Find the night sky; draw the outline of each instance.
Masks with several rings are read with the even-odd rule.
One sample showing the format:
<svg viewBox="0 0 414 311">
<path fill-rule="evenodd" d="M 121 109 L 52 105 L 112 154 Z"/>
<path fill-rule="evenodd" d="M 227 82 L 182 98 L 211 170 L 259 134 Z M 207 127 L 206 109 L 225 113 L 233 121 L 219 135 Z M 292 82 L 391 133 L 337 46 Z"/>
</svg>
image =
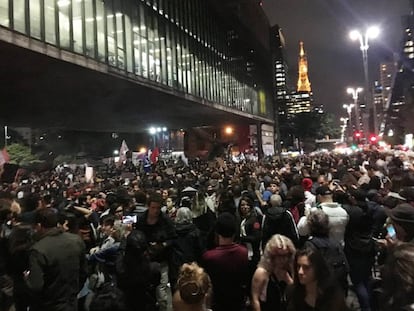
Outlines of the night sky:
<svg viewBox="0 0 414 311">
<path fill-rule="evenodd" d="M 296 86 L 297 76 L 297 64 L 299 41 L 303 40 L 308 57 L 309 75 L 316 104 L 323 104 L 327 112 L 335 113 L 338 117 L 347 115 L 341 104 L 353 101 L 346 93 L 346 86 L 364 86 L 364 78 L 362 60 L 362 54 L 359 48 L 359 42 L 349 40 L 349 31 L 355 28 L 365 29 L 367 25 L 378 25 L 381 29 L 381 34 L 377 39 L 370 41 L 368 53 L 370 80 L 379 79 L 379 65 L 380 61 L 391 58 L 393 53 L 401 50 L 401 40 L 403 32 L 401 24 L 401 16 L 409 13 L 409 0 L 263 0 L 263 7 L 269 18 L 271 25 L 279 24 L 283 31 L 286 40 L 287 56 L 292 83 Z"/>
</svg>

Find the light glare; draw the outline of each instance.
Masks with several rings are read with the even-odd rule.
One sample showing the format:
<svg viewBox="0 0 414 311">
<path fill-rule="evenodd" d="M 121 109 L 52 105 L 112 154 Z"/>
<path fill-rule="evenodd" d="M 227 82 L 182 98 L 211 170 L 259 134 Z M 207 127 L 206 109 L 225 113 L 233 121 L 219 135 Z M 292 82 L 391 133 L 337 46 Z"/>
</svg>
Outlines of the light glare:
<svg viewBox="0 0 414 311">
<path fill-rule="evenodd" d="M 379 28 L 375 26 L 372 26 L 368 28 L 366 34 L 368 38 L 370 38 L 374 39 L 378 37 L 380 32 Z"/>
<path fill-rule="evenodd" d="M 356 40 L 360 38 L 361 36 L 360 32 L 357 30 L 352 30 L 349 35 L 351 39 L 352 40 Z"/>
</svg>

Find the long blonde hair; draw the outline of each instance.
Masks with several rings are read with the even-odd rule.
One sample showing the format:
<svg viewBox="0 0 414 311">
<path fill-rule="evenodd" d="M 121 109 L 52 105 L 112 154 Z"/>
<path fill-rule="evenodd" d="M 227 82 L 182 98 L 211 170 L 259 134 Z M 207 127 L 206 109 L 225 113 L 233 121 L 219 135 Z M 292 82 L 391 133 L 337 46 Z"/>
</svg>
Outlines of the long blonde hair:
<svg viewBox="0 0 414 311">
<path fill-rule="evenodd" d="M 296 249 L 292 241 L 288 237 L 278 234 L 274 234 L 267 243 L 263 254 L 258 265 L 258 266 L 263 268 L 270 273 L 274 270 L 274 259 L 276 255 L 278 249 L 288 250 L 290 254 L 291 258 L 290 257 L 289 263 L 293 263 L 294 258 L 296 251 Z"/>
</svg>

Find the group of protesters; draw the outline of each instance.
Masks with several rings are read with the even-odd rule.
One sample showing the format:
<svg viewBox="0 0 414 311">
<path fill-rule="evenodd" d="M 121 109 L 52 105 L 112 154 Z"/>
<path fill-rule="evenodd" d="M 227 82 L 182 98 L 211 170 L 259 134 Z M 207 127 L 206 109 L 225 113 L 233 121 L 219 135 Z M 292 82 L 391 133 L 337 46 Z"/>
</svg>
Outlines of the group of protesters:
<svg viewBox="0 0 414 311">
<path fill-rule="evenodd" d="M 414 178 L 413 159 L 409 154 L 383 153 L 366 151 L 350 155 L 323 154 L 293 158 L 268 158 L 255 162 L 229 163 L 225 161 L 204 161 L 197 159 L 186 162 L 172 159 L 153 163 L 149 169 L 133 165 L 128 158 L 125 163 L 111 165 L 88 180 L 84 177 L 85 168 L 74 169 L 62 166 L 53 171 L 21 173 L 16 182 L 0 185 L 0 310 L 7 310 L 146 310 L 299 310 L 414 310 Z M 350 304 L 348 297 L 352 293 L 357 296 L 358 306 Z"/>
</svg>

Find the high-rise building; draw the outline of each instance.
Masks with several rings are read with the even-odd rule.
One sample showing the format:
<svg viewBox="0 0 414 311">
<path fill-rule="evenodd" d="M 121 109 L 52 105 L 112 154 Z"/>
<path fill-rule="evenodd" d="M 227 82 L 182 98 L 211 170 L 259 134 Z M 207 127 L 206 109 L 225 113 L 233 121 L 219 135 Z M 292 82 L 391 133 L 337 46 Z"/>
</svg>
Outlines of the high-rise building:
<svg viewBox="0 0 414 311">
<path fill-rule="evenodd" d="M 389 103 L 391 99 L 391 92 L 397 69 L 395 61 L 388 61 L 380 63 L 380 78 L 379 83 L 380 89 L 377 87 L 374 88 L 374 101 L 376 103 L 376 107 L 378 124 L 380 124 L 380 133 L 383 133 L 384 128 L 385 124 L 385 120 L 386 112 L 389 106 Z M 376 92 L 381 92 L 381 102 L 378 98 L 380 94 Z M 375 101 L 376 97 L 378 101 Z"/>
<path fill-rule="evenodd" d="M 275 115 L 286 115 L 286 96 L 288 92 L 288 66 L 285 53 L 285 40 L 281 29 L 278 25 L 274 25 L 271 29 L 272 53 L 274 60 L 273 59 L 274 72 L 274 89 L 277 106 L 276 104 L 276 108 Z"/>
<path fill-rule="evenodd" d="M 412 120 L 412 116 L 414 113 L 414 1 L 411 0 L 411 13 L 402 17 L 403 32 L 403 36 L 396 75 L 393 81 L 392 89 L 388 107 L 386 111 L 384 134 L 391 142 L 400 144 L 404 142 L 405 135 L 414 132 L 414 126 Z"/>
<path fill-rule="evenodd" d="M 312 108 L 312 93 L 308 92 L 291 92 L 293 93 L 287 95 L 287 104 L 288 102 L 287 113 L 288 115 L 292 115 L 305 112 L 311 112 Z"/>
<path fill-rule="evenodd" d="M 377 116 L 376 115 L 377 121 L 377 122 L 382 119 L 381 118 L 383 109 L 385 100 L 384 101 L 384 96 L 383 87 L 380 83 L 379 81 L 374 81 L 374 85 L 372 93 L 373 93 L 373 104 L 374 104 L 376 108 L 376 112 Z"/>
<path fill-rule="evenodd" d="M 0 125 L 20 126 L 47 127 L 104 131 L 146 131 L 153 125 L 161 125 L 173 129 L 184 129 L 199 126 L 222 126 L 229 122 L 246 126 L 252 124 L 258 127 L 259 141 L 261 125 L 274 125 L 274 106 L 272 58 L 270 46 L 270 23 L 258 1 L 218 0 L 37 0 L 0 0 L 0 71 L 6 77 L 0 87 L 2 98 Z"/>
<path fill-rule="evenodd" d="M 287 112 L 288 116 L 299 113 L 307 112 L 311 112 L 313 108 L 313 96 L 311 88 L 311 85 L 308 74 L 308 65 L 307 56 L 305 52 L 303 41 L 300 41 L 299 46 L 298 71 L 298 76 L 297 87 L 296 91 L 292 92 L 286 96 L 286 100 Z"/>
<path fill-rule="evenodd" d="M 273 76 L 274 74 L 273 82 L 275 103 L 274 108 L 275 130 L 274 129 L 275 137 L 275 145 L 278 150 L 281 150 L 280 141 L 286 141 L 285 134 L 286 136 L 288 126 L 286 101 L 288 93 L 288 66 L 285 51 L 285 40 L 281 29 L 277 24 L 271 28 L 271 38 L 270 38 L 273 60 Z"/>
</svg>

